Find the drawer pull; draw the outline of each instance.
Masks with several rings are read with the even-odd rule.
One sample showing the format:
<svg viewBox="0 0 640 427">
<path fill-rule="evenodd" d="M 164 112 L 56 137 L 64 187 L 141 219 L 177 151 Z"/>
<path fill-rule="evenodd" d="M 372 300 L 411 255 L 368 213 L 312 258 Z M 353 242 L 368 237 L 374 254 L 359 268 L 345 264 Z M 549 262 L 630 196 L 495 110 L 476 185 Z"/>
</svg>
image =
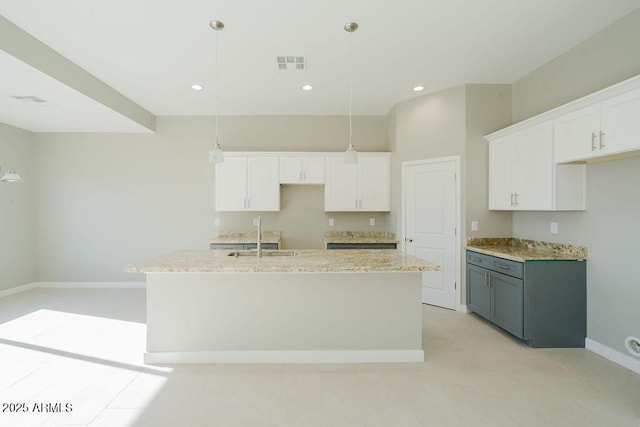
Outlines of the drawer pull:
<svg viewBox="0 0 640 427">
<path fill-rule="evenodd" d="M 472 261 L 478 262 L 482 262 L 483 261 L 479 258 L 475 257 L 473 257 L 468 258 Z"/>
<path fill-rule="evenodd" d="M 508 266 L 496 263 L 494 265 L 499 268 L 503 270 L 510 270 L 510 267 Z"/>
</svg>

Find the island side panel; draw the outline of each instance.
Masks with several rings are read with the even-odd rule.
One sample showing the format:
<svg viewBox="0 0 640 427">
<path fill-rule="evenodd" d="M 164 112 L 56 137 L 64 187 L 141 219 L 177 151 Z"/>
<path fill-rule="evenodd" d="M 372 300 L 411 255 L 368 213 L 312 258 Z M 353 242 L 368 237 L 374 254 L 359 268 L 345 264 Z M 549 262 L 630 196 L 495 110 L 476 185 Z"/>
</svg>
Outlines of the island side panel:
<svg viewBox="0 0 640 427">
<path fill-rule="evenodd" d="M 421 272 L 396 272 L 392 273 L 147 273 L 147 350 L 148 354 L 163 353 L 233 351 L 316 351 L 379 350 L 422 350 Z"/>
</svg>

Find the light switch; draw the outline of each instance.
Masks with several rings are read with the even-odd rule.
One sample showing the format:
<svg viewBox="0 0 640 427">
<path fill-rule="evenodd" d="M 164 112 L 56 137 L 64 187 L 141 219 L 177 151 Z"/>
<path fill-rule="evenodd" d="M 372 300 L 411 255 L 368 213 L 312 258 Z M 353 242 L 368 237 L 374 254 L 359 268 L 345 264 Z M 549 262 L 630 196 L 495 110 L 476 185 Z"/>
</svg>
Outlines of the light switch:
<svg viewBox="0 0 640 427">
<path fill-rule="evenodd" d="M 219 218 L 215 218 L 214 221 L 214 226 L 216 227 L 220 226 L 220 220 Z"/>
<path fill-rule="evenodd" d="M 558 223 L 556 222 L 551 222 L 550 225 L 550 232 L 553 234 L 558 234 Z"/>
<path fill-rule="evenodd" d="M 471 224 L 471 231 L 478 231 L 478 221 L 472 221 Z"/>
<path fill-rule="evenodd" d="M 375 226 L 375 218 L 370 218 L 369 221 L 369 225 L 371 226 Z"/>
<path fill-rule="evenodd" d="M 334 220 L 333 218 L 329 218 L 328 222 L 329 224 L 329 226 L 334 226 Z"/>
</svg>

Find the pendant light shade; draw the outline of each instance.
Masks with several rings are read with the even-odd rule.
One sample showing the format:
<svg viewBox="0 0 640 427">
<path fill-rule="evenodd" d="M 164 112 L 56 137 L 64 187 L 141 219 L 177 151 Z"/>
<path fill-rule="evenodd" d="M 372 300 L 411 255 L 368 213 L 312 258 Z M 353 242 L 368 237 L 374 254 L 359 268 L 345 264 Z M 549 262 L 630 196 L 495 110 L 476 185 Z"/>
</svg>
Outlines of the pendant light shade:
<svg viewBox="0 0 640 427">
<path fill-rule="evenodd" d="M 22 179 L 16 172 L 11 169 L 7 167 L 5 172 L 0 178 L 0 182 L 7 183 L 21 183 Z M 0 166 L 0 171 L 1 173 L 2 169 L 7 165 L 4 165 Z"/>
<path fill-rule="evenodd" d="M 353 134 L 352 117 L 353 80 L 353 64 L 351 44 L 352 33 L 358 29 L 358 24 L 354 22 L 350 22 L 344 25 L 344 30 L 349 33 L 349 62 L 350 66 L 349 81 L 349 143 L 347 149 L 344 154 L 344 162 L 350 164 L 357 164 L 357 152 L 353 143 L 352 138 Z"/>
<path fill-rule="evenodd" d="M 224 155 L 219 141 L 218 126 L 218 114 L 219 104 L 218 97 L 219 99 L 218 86 L 218 32 L 225 28 L 222 22 L 213 19 L 209 24 L 212 29 L 216 31 L 215 48 L 215 83 L 214 87 L 215 91 L 216 108 L 215 117 L 215 140 L 213 148 L 209 152 L 209 162 L 216 163 L 220 163 L 224 162 Z"/>
</svg>

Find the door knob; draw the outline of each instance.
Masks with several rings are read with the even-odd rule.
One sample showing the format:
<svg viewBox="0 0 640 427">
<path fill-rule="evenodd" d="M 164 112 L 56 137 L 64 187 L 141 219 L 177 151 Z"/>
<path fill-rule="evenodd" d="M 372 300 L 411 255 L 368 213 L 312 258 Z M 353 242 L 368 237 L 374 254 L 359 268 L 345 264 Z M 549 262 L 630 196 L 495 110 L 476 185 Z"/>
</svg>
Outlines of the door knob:
<svg viewBox="0 0 640 427">
<path fill-rule="evenodd" d="M 409 238 L 405 238 L 405 242 L 406 242 L 410 243 L 413 242 L 413 239 Z"/>
</svg>

